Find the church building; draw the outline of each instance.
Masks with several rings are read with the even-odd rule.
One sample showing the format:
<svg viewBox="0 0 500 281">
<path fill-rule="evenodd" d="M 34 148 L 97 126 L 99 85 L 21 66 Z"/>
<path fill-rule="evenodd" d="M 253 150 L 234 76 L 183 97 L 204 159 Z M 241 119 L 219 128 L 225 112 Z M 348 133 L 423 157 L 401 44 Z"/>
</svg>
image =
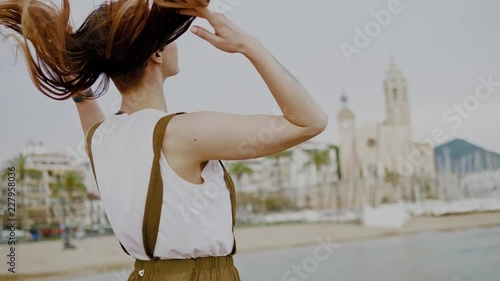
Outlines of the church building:
<svg viewBox="0 0 500 281">
<path fill-rule="evenodd" d="M 433 149 L 429 144 L 418 143 L 413 140 L 410 106 L 408 96 L 408 87 L 406 79 L 401 71 L 392 59 L 386 75 L 384 83 L 385 113 L 386 112 L 385 120 L 377 123 L 373 122 L 357 125 L 355 115 L 348 107 L 348 99 L 344 91 L 341 98 L 342 108 L 338 115 L 340 134 L 340 159 L 343 178 L 347 180 L 357 179 L 384 178 L 389 173 L 410 177 L 414 175 L 433 177 L 435 170 Z M 411 161 L 411 157 L 417 157 L 419 161 Z"/>
</svg>

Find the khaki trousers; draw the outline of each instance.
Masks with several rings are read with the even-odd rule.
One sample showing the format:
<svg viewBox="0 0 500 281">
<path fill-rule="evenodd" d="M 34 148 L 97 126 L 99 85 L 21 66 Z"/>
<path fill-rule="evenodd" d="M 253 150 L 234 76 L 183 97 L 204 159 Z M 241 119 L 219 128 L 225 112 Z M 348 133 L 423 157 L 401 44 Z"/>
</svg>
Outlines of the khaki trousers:
<svg viewBox="0 0 500 281">
<path fill-rule="evenodd" d="M 158 260 L 144 261 L 136 260 L 133 271 L 127 281 L 214 281 L 240 281 L 239 273 L 234 266 L 232 255 L 225 257 L 212 257 L 192 259 L 182 260 Z"/>
</svg>

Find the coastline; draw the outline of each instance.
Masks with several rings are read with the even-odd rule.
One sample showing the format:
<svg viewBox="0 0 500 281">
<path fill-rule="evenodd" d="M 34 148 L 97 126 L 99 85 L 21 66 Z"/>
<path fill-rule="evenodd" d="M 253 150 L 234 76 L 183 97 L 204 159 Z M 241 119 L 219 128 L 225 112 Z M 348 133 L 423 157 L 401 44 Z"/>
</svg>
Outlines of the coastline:
<svg viewBox="0 0 500 281">
<path fill-rule="evenodd" d="M 400 230 L 370 228 L 354 224 L 340 224 L 326 223 L 281 225 L 250 227 L 236 228 L 235 233 L 237 244 L 238 254 L 242 254 L 270 250 L 314 245 L 318 243 L 318 239 L 333 243 L 339 243 L 353 241 L 379 239 L 392 236 L 405 235 L 411 235 L 424 232 L 441 232 L 463 230 L 477 228 L 500 227 L 500 212 L 489 212 L 437 217 L 412 217 L 409 223 Z M 55 241 L 21 244 L 16 247 L 17 262 L 15 275 L 6 271 L 5 264 L 0 274 L 0 279 L 7 281 L 12 280 L 62 280 L 88 275 L 95 275 L 115 270 L 132 269 L 134 260 L 130 257 L 124 254 L 115 236 L 105 236 L 74 241 L 78 248 L 74 250 L 62 251 L 62 241 Z M 0 245 L 0 252 L 5 252 L 7 245 Z"/>
</svg>

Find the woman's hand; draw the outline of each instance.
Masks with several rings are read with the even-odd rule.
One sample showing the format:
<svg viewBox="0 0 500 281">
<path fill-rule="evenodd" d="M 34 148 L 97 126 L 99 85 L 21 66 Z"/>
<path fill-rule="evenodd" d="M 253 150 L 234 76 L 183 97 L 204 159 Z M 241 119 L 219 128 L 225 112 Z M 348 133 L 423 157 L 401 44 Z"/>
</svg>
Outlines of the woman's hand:
<svg viewBox="0 0 500 281">
<path fill-rule="evenodd" d="M 238 27 L 221 14 L 213 13 L 206 9 L 197 8 L 179 11 L 184 14 L 206 18 L 215 30 L 215 34 L 199 27 L 195 33 L 219 49 L 226 52 L 239 52 L 246 56 L 261 76 L 283 112 L 283 116 L 257 114 L 249 115 L 223 113 L 210 111 L 189 113 L 175 117 L 167 129 L 170 136 L 170 148 L 164 147 L 168 151 L 183 151 L 177 157 L 188 158 L 198 165 L 208 160 L 238 160 L 258 158 L 274 154 L 306 141 L 323 132 L 328 122 L 328 116 L 307 91 L 289 71 L 277 61 L 267 49 L 254 37 Z"/>
<path fill-rule="evenodd" d="M 211 11 L 206 7 L 201 8 L 191 9 L 179 9 L 179 14 L 194 16 L 206 19 L 214 29 L 216 33 L 212 33 L 199 26 L 193 26 L 190 31 L 197 35 L 201 38 L 207 41 L 220 50 L 230 53 L 241 53 L 245 55 L 256 45 L 260 43 L 257 38 L 242 29 L 232 22 L 222 13 L 215 13 Z"/>
</svg>

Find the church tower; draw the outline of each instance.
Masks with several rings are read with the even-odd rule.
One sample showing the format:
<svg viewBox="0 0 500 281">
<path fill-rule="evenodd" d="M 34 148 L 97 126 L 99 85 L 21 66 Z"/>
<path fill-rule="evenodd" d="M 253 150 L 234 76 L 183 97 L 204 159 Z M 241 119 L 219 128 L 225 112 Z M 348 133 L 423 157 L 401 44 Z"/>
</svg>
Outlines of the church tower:
<svg viewBox="0 0 500 281">
<path fill-rule="evenodd" d="M 407 82 L 401 71 L 397 66 L 393 58 L 392 58 L 384 83 L 384 88 L 386 107 L 386 119 L 381 129 L 380 139 L 381 146 L 380 155 L 386 169 L 401 174 L 403 164 L 405 163 L 404 159 L 408 159 L 412 151 L 414 146 L 412 138 L 412 130 L 410 116 L 410 108 L 407 89 L 408 89 Z"/>
<path fill-rule="evenodd" d="M 406 80 L 402 73 L 398 68 L 393 58 L 391 61 L 384 83 L 384 87 L 386 106 L 386 118 L 385 125 L 401 125 L 410 127 L 410 109 L 409 105 Z"/>
<path fill-rule="evenodd" d="M 354 115 L 352 111 L 348 108 L 348 99 L 346 95 L 344 88 L 342 91 L 341 102 L 342 108 L 338 115 L 338 119 L 340 127 L 340 131 L 342 135 L 343 133 L 347 134 L 351 134 L 354 133 L 355 126 L 354 119 Z"/>
<path fill-rule="evenodd" d="M 359 176 L 359 172 L 356 142 L 356 128 L 354 115 L 352 111 L 348 108 L 348 99 L 346 95 L 345 90 L 342 90 L 342 94 L 341 99 L 342 109 L 337 115 L 339 127 L 340 135 L 340 156 L 341 172 L 344 179 L 349 180 L 355 178 Z"/>
</svg>

